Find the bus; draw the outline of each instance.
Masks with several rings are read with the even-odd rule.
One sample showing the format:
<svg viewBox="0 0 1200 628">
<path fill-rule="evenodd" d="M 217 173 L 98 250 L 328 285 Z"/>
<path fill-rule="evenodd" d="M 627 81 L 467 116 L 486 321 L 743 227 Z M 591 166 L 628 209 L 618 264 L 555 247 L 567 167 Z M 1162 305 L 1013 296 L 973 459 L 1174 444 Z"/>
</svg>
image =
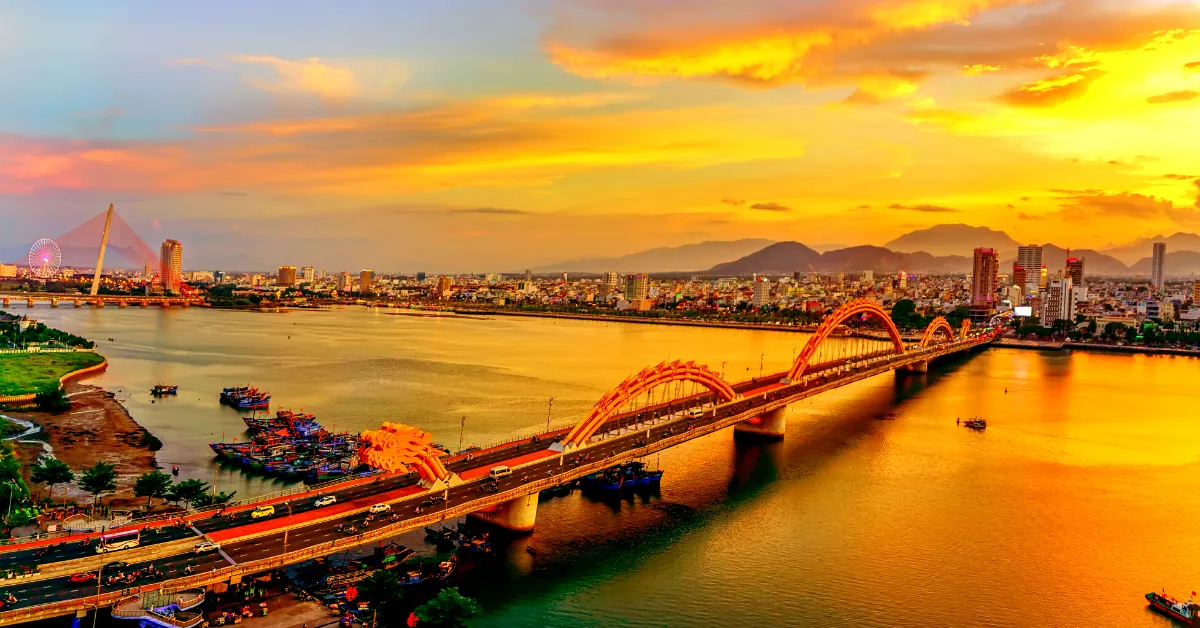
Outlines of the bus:
<svg viewBox="0 0 1200 628">
<path fill-rule="evenodd" d="M 100 554 L 108 552 L 126 549 L 136 547 L 140 544 L 140 529 L 134 529 L 132 530 L 102 535 L 96 547 L 96 553 Z"/>
</svg>

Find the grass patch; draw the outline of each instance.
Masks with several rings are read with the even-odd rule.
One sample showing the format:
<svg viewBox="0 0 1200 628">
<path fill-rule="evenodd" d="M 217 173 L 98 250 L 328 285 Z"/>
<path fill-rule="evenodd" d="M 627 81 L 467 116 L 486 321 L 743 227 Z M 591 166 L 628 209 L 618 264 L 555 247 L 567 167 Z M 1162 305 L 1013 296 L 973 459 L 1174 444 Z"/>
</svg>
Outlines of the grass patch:
<svg viewBox="0 0 1200 628">
<path fill-rule="evenodd" d="M 12 421 L 5 419 L 0 419 L 0 438 L 7 438 L 18 435 L 26 430 L 25 427 Z"/>
<path fill-rule="evenodd" d="M 73 353 L 21 354 L 0 354 L 0 396 L 8 396 L 35 393 L 49 386 L 57 386 L 60 378 L 68 373 L 103 362 L 103 357 L 93 352 L 71 352 Z"/>
</svg>

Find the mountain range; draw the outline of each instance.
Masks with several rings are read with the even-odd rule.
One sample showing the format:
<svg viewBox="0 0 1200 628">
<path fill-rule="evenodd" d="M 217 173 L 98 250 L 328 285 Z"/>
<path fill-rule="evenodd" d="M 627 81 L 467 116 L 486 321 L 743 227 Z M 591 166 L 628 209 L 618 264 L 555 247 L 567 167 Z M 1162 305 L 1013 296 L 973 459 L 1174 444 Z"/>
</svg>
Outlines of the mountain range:
<svg viewBox="0 0 1200 628">
<path fill-rule="evenodd" d="M 709 242 L 680 247 L 660 248 L 621 257 L 589 259 L 539 268 L 541 272 L 571 271 L 600 272 L 607 270 L 650 272 L 693 272 L 718 275 L 789 274 L 796 271 L 857 273 L 866 270 L 887 274 L 902 270 L 925 274 L 971 272 L 973 248 L 982 247 L 997 249 L 1000 259 L 1000 271 L 1005 274 L 1012 268 L 1020 243 L 1002 231 L 962 224 L 944 224 L 907 233 L 890 241 L 884 246 L 857 246 L 841 248 L 752 239 L 729 242 Z M 1179 233 L 1168 237 L 1158 236 L 1100 250 L 1063 248 L 1051 243 L 1042 244 L 1044 265 L 1051 270 L 1064 268 L 1067 257 L 1084 258 L 1086 275 L 1149 275 L 1151 244 L 1156 241 L 1167 242 L 1167 266 L 1169 275 L 1200 274 L 1200 235 Z"/>
<path fill-rule="evenodd" d="M 732 241 L 712 241 L 675 247 L 661 247 L 619 257 L 583 259 L 535 267 L 533 271 L 541 273 L 574 272 L 690 272 L 710 267 L 725 261 L 738 258 L 773 244 L 774 240 L 760 239 L 743 239 Z"/>
</svg>

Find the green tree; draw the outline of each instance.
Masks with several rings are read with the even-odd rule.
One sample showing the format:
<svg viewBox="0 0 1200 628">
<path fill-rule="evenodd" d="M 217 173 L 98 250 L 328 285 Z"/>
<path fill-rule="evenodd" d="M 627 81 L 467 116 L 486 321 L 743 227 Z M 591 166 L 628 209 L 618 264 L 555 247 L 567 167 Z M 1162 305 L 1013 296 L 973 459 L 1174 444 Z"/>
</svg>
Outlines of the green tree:
<svg viewBox="0 0 1200 628">
<path fill-rule="evenodd" d="M 80 488 L 93 496 L 93 509 L 97 503 L 101 493 L 110 492 L 116 488 L 116 481 L 117 473 L 115 469 L 115 465 L 98 460 L 94 465 L 84 470 L 80 475 L 77 482 Z"/>
<path fill-rule="evenodd" d="M 43 454 L 31 469 L 30 478 L 33 482 L 47 485 L 49 495 L 52 496 L 53 486 L 60 484 L 67 484 L 75 481 L 75 475 L 65 462 Z"/>
<path fill-rule="evenodd" d="M 1137 329 L 1134 327 L 1126 327 L 1124 331 L 1125 337 L 1126 342 L 1131 344 L 1136 342 L 1137 338 Z"/>
<path fill-rule="evenodd" d="M 913 319 L 918 317 L 915 304 L 911 299 L 901 299 L 894 304 L 891 313 L 892 322 L 899 327 L 910 328 L 914 327 L 914 323 Z"/>
<path fill-rule="evenodd" d="M 414 611 L 419 620 L 418 625 L 424 628 L 465 628 L 468 619 L 480 611 L 479 605 L 472 599 L 461 595 L 456 587 L 441 590 L 436 597 L 419 607 Z"/>
<path fill-rule="evenodd" d="M 407 616 L 403 609 L 403 601 L 402 588 L 396 575 L 389 571 L 377 570 L 357 585 L 361 595 L 368 601 L 378 624 L 382 626 L 404 626 Z"/>
<path fill-rule="evenodd" d="M 35 404 L 40 411 L 58 414 L 67 411 L 71 409 L 71 403 L 69 399 L 61 389 L 55 384 L 51 384 L 36 393 L 35 398 Z"/>
<path fill-rule="evenodd" d="M 194 506 L 204 505 L 203 503 L 209 491 L 209 487 L 208 483 L 198 479 L 186 479 L 173 486 L 167 495 L 167 499 L 173 502 L 186 502 Z"/>
<path fill-rule="evenodd" d="M 146 473 L 139 477 L 135 482 L 133 488 L 134 495 L 138 497 L 147 497 L 147 502 L 146 511 L 150 511 L 153 498 L 166 496 L 172 487 L 172 481 L 170 476 L 158 470 L 154 470 Z"/>
</svg>

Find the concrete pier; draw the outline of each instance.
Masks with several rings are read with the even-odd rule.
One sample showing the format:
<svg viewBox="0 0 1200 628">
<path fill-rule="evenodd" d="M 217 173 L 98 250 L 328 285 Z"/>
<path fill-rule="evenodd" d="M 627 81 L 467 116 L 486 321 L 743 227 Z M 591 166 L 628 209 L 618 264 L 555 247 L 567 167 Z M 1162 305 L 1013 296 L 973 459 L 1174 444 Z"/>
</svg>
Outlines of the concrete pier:
<svg viewBox="0 0 1200 628">
<path fill-rule="evenodd" d="M 784 406 L 767 412 L 764 414 L 739 423 L 734 428 L 736 433 L 753 435 L 770 439 L 781 439 L 785 437 L 787 421 L 786 416 L 788 407 Z"/>
<path fill-rule="evenodd" d="M 503 503 L 493 508 L 474 512 L 467 516 L 510 531 L 519 532 L 529 532 L 533 530 L 535 524 L 538 499 L 538 495 L 533 493 Z"/>
<path fill-rule="evenodd" d="M 918 361 L 898 368 L 896 372 L 915 373 L 927 373 L 929 368 L 929 361 Z"/>
</svg>

